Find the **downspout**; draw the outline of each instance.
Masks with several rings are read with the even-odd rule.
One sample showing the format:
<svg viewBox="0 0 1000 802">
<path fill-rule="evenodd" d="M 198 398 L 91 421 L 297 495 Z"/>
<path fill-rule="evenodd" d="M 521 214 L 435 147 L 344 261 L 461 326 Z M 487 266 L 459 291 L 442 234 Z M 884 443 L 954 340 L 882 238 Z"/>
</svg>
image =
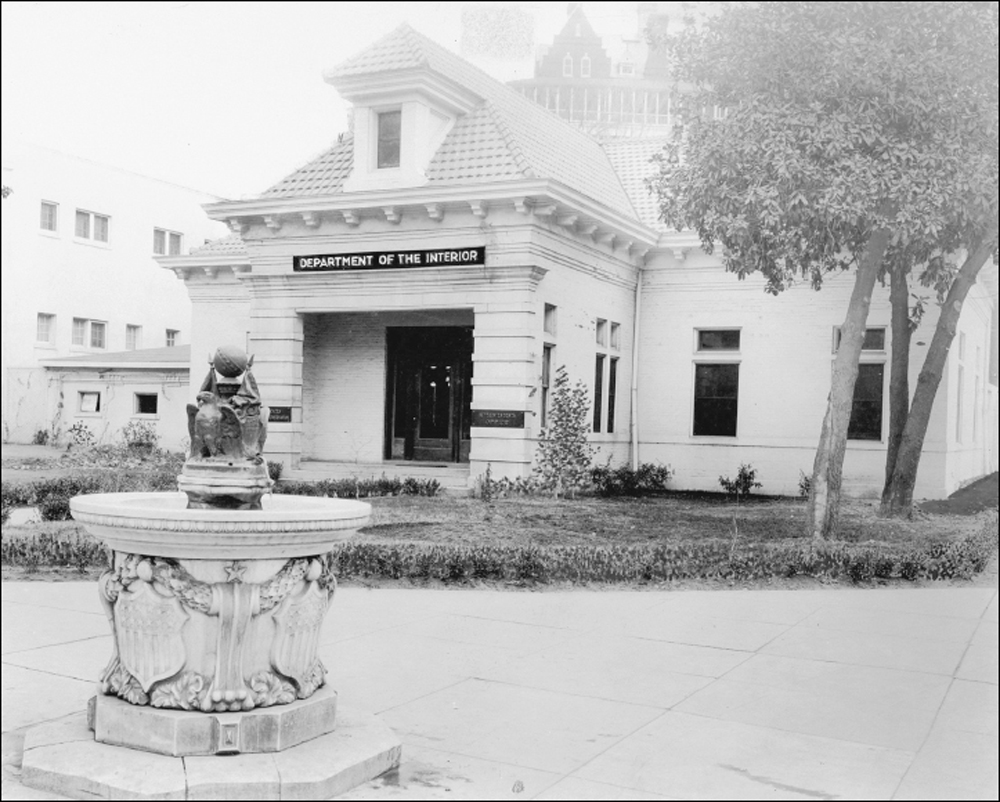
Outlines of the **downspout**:
<svg viewBox="0 0 1000 802">
<path fill-rule="evenodd" d="M 641 264 L 637 270 L 637 282 L 635 292 L 631 373 L 630 399 L 631 409 L 631 467 L 633 471 L 638 469 L 639 461 L 638 457 L 639 439 L 638 414 L 638 380 L 639 336 L 641 316 L 641 294 L 643 270 Z"/>
</svg>

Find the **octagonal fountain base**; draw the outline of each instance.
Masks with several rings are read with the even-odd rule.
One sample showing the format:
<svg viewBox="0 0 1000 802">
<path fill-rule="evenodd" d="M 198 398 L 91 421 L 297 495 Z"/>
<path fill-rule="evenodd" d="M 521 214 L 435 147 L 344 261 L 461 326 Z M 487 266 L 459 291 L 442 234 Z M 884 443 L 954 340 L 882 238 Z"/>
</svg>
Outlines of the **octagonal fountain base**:
<svg viewBox="0 0 1000 802">
<path fill-rule="evenodd" d="M 335 730 L 276 753 L 175 757 L 96 742 L 84 712 L 33 727 L 25 736 L 21 781 L 27 786 L 76 798 L 96 798 L 149 800 L 222 799 L 324 799 L 337 795 L 400 765 L 401 744 L 391 729 L 371 715 L 345 709 L 338 711 Z"/>
</svg>

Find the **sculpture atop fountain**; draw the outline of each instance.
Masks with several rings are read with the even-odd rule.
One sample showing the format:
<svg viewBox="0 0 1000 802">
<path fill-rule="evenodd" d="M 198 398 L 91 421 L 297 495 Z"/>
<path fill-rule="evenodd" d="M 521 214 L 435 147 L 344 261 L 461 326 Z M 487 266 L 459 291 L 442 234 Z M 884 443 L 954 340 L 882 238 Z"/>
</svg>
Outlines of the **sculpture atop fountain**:
<svg viewBox="0 0 1000 802">
<path fill-rule="evenodd" d="M 257 384 L 252 372 L 253 357 L 248 357 L 240 347 L 226 346 L 218 349 L 209 359 L 209 370 L 197 395 L 197 404 L 187 404 L 191 447 L 179 480 L 179 488 L 188 495 L 188 508 L 261 509 L 261 498 L 269 489 L 271 484 L 263 454 L 267 431 L 268 408 L 262 404 Z"/>
</svg>

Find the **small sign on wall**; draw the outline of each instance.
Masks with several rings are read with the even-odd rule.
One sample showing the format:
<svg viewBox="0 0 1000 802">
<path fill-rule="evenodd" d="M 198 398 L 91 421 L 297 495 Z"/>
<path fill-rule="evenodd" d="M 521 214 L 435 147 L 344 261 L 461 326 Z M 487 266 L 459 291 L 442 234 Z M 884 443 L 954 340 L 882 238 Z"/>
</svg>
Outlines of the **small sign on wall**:
<svg viewBox="0 0 1000 802">
<path fill-rule="evenodd" d="M 497 428 L 524 428 L 525 420 L 525 411 L 503 410 L 493 410 L 473 409 L 471 423 L 472 427 Z"/>
<path fill-rule="evenodd" d="M 268 423 L 290 423 L 292 419 L 291 413 L 292 408 L 288 406 L 273 406 L 269 408 L 269 412 Z"/>
</svg>

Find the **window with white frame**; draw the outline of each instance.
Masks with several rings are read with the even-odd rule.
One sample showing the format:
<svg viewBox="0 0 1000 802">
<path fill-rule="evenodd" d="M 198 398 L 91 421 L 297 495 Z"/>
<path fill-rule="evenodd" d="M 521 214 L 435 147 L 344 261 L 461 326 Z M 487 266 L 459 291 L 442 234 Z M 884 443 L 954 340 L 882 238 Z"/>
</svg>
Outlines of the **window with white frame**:
<svg viewBox="0 0 1000 802">
<path fill-rule="evenodd" d="M 543 330 L 544 340 L 542 354 L 541 379 L 541 394 L 540 403 L 541 407 L 540 424 L 544 428 L 548 422 L 549 403 L 552 378 L 552 368 L 555 350 L 555 340 L 557 332 L 557 306 L 546 303 L 543 306 Z"/>
<path fill-rule="evenodd" d="M 597 349 L 595 356 L 595 374 L 592 431 L 596 433 L 601 432 L 614 433 L 615 429 L 616 400 L 619 356 L 611 352 L 618 350 L 618 344 L 620 325 L 616 322 L 598 318 L 595 327 L 595 342 Z"/>
<path fill-rule="evenodd" d="M 396 168 L 400 167 L 401 149 L 401 110 L 395 110 L 377 113 L 377 144 L 376 163 L 377 169 Z"/>
<path fill-rule="evenodd" d="M 55 337 L 55 321 L 56 317 L 54 314 L 42 313 L 38 313 L 36 323 L 36 342 L 43 344 L 53 344 Z"/>
<path fill-rule="evenodd" d="M 180 233 L 157 228 L 154 228 L 153 237 L 153 251 L 154 255 L 168 255 L 172 256 L 181 254 L 182 240 L 182 236 Z"/>
<path fill-rule="evenodd" d="M 58 204 L 52 202 L 42 201 L 40 208 L 40 228 L 45 231 L 56 232 L 58 228 Z"/>
<path fill-rule="evenodd" d="M 158 393 L 135 393 L 134 398 L 134 414 L 139 415 L 156 415 L 158 411 Z"/>
<path fill-rule="evenodd" d="M 97 321 L 90 321 L 90 347 L 96 349 L 106 349 L 107 345 L 106 333 L 107 325 L 105 322 Z"/>
<path fill-rule="evenodd" d="M 740 361 L 734 361 L 734 357 L 740 353 L 741 333 L 740 328 L 727 328 L 709 329 L 695 329 L 695 348 L 693 414 L 692 432 L 694 436 L 709 436 L 732 437 L 737 436 Z"/>
<path fill-rule="evenodd" d="M 166 331 L 166 347 L 173 347 L 177 345 L 180 333 L 178 330 L 168 329 Z"/>
<path fill-rule="evenodd" d="M 82 413 L 93 414 L 100 413 L 101 409 L 101 393 L 98 391 L 80 391 L 78 394 L 78 411 Z"/>
<path fill-rule="evenodd" d="M 573 77 L 573 58 L 571 54 L 567 53 L 564 57 L 562 65 L 562 72 L 564 77 Z"/>
<path fill-rule="evenodd" d="M 72 323 L 71 343 L 75 346 L 102 350 L 107 348 L 107 322 L 80 318 L 73 318 Z"/>
<path fill-rule="evenodd" d="M 886 327 L 872 327 L 865 330 L 859 369 L 855 385 L 847 437 L 852 440 L 862 440 L 881 441 L 883 437 L 886 336 Z M 841 327 L 834 327 L 833 350 L 835 354 L 841 343 Z"/>
<path fill-rule="evenodd" d="M 125 346 L 126 350 L 136 350 L 141 348 L 141 326 L 127 323 L 125 331 Z"/>
<path fill-rule="evenodd" d="M 589 56 L 585 54 L 581 59 L 580 68 L 580 73 L 581 77 L 587 78 L 591 76 L 591 60 Z"/>
<path fill-rule="evenodd" d="M 90 240 L 101 243 L 109 243 L 110 218 L 105 215 L 77 209 L 75 223 L 75 235 L 76 239 Z"/>
</svg>

